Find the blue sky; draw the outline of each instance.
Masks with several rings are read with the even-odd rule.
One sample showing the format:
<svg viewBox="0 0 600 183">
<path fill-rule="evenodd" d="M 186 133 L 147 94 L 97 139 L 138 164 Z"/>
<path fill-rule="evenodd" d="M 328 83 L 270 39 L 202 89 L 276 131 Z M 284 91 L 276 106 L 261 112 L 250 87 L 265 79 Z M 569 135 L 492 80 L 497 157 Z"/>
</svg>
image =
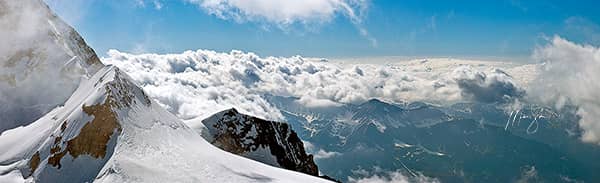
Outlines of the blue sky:
<svg viewBox="0 0 600 183">
<path fill-rule="evenodd" d="M 462 0 L 454 1 L 396 0 L 310 0 L 313 4 L 292 0 L 283 1 L 275 0 L 255 0 L 242 2 L 260 1 L 264 3 L 235 3 L 236 0 L 215 0 L 229 8 L 208 5 L 202 0 L 46 0 L 56 12 L 79 31 L 90 45 L 101 55 L 105 55 L 108 49 L 116 49 L 129 52 L 178 53 L 186 50 L 207 49 L 228 52 L 233 49 L 254 52 L 262 56 L 283 56 L 300 55 L 314 57 L 418 56 L 489 57 L 527 57 L 536 46 L 545 43 L 545 38 L 557 35 L 576 42 L 596 45 L 600 44 L 600 10 L 600 2 L 583 0 L 573 1 L 552 0 L 540 1 L 501 0 L 493 1 Z"/>
</svg>

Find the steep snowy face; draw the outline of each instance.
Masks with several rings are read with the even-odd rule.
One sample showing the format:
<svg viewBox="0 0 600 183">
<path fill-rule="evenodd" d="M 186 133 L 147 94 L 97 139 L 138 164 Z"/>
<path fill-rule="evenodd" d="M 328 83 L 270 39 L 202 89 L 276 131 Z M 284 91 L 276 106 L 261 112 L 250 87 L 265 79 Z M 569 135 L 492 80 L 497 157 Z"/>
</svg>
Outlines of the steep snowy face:
<svg viewBox="0 0 600 183">
<path fill-rule="evenodd" d="M 0 161 L 3 165 L 10 164 L 0 175 L 10 172 L 20 172 L 23 178 L 31 179 L 39 182 L 92 181 L 111 156 L 115 148 L 117 138 L 122 132 L 122 120 L 127 117 L 133 106 L 150 106 L 151 101 L 124 75 L 113 67 L 105 67 L 88 80 L 84 80 L 76 91 L 63 106 L 55 109 L 30 125 L 23 127 L 5 131 L 0 137 L 2 141 L 0 147 L 7 150 L 0 157 Z"/>
<path fill-rule="evenodd" d="M 271 165 L 305 173 L 310 175 L 319 176 L 317 165 L 313 162 L 313 156 L 306 154 L 303 143 L 289 125 L 284 123 L 269 121 L 245 115 L 240 113 L 234 109 L 230 109 L 218 113 L 202 121 L 209 133 L 207 139 L 210 139 L 214 145 L 224 150 Z"/>
<path fill-rule="evenodd" d="M 0 0 L 0 38 L 1 42 L 0 47 L 0 105 L 0 131 L 31 123 L 58 105 L 64 103 L 77 87 L 81 79 L 92 75 L 103 66 L 92 49 L 87 46 L 82 38 L 69 26 L 52 13 L 46 5 L 40 0 Z"/>
</svg>

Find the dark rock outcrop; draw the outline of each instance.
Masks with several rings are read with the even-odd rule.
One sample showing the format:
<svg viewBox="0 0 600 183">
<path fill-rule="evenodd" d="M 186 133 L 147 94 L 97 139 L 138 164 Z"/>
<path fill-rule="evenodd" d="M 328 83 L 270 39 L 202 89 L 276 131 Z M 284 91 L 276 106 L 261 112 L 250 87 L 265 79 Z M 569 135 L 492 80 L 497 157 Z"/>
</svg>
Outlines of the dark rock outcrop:
<svg viewBox="0 0 600 183">
<path fill-rule="evenodd" d="M 208 129 L 209 140 L 216 146 L 226 151 L 236 154 L 271 165 L 316 176 L 320 175 L 319 174 L 318 168 L 313 159 L 313 155 L 307 154 L 304 148 L 304 144 L 288 124 L 279 122 L 269 121 L 239 113 L 236 109 L 230 109 L 218 113 L 204 120 L 203 123 Z"/>
</svg>

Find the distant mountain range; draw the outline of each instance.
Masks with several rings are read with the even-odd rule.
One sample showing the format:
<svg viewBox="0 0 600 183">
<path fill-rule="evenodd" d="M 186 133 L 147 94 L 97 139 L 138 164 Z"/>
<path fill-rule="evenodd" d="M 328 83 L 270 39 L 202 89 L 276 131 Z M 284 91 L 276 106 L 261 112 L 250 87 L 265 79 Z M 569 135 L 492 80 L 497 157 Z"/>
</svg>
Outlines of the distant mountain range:
<svg viewBox="0 0 600 183">
<path fill-rule="evenodd" d="M 600 148 L 592 144 L 585 144 L 579 140 L 580 134 L 575 113 L 576 109 L 572 107 L 557 111 L 534 105 L 526 105 L 517 111 L 506 111 L 510 104 L 494 103 L 460 103 L 446 107 L 437 106 L 420 102 L 401 104 L 395 104 L 373 99 L 359 105 L 350 104 L 322 109 L 306 108 L 297 104 L 294 98 L 269 96 L 269 101 L 283 111 L 286 120 L 298 133 L 301 138 L 314 146 L 313 148 L 326 152 L 335 152 L 334 156 L 315 160 L 322 172 L 344 181 L 349 177 L 355 177 L 357 172 L 364 170 L 381 169 L 389 171 L 401 170 L 407 175 L 423 175 L 437 178 L 443 182 L 513 182 L 527 179 L 537 182 L 592 182 L 600 178 L 595 172 L 600 169 L 600 165 L 591 160 L 600 158 Z"/>
</svg>

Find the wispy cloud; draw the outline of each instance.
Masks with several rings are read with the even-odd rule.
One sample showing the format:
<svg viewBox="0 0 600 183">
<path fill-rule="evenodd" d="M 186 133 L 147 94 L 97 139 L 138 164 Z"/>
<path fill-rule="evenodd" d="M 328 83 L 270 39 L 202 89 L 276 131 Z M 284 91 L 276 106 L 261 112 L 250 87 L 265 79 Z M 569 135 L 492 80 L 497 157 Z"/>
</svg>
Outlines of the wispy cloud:
<svg viewBox="0 0 600 183">
<path fill-rule="evenodd" d="M 589 43 L 591 43 L 600 44 L 600 25 L 597 24 L 590 20 L 583 17 L 577 16 L 573 16 L 568 18 L 564 21 L 566 31 L 571 34 L 582 37 L 585 40 Z"/>
<path fill-rule="evenodd" d="M 370 2 L 369 0 L 304 0 L 300 1 L 296 0 L 185 0 L 198 5 L 208 13 L 222 19 L 235 21 L 239 23 L 250 22 L 256 22 L 272 24 L 284 29 L 296 24 L 309 25 L 329 23 L 338 15 L 342 15 L 355 25 L 360 35 L 364 37 L 375 47 L 377 44 L 376 38 L 372 37 L 362 23 Z"/>
<path fill-rule="evenodd" d="M 430 17 L 430 19 L 429 23 L 427 27 L 433 31 L 436 31 L 437 27 L 436 20 L 436 16 L 434 15 Z"/>
<path fill-rule="evenodd" d="M 148 4 L 152 6 L 155 10 L 161 10 L 163 7 L 163 2 L 162 4 L 161 0 L 135 0 L 135 2 L 136 6 L 144 8 L 147 7 Z"/>
</svg>

